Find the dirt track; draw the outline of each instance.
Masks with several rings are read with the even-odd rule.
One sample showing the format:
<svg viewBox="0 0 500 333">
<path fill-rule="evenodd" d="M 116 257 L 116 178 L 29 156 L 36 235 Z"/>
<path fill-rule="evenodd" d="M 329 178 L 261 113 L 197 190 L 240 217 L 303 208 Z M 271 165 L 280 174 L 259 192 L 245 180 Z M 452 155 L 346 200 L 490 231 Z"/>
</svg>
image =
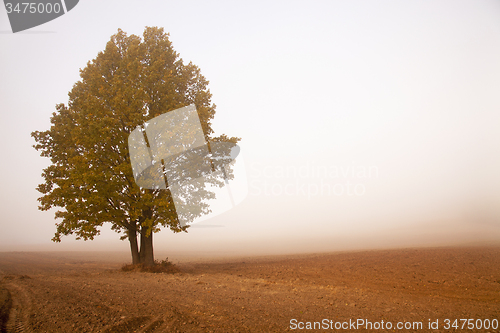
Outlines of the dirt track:
<svg viewBox="0 0 500 333">
<path fill-rule="evenodd" d="M 500 332 L 500 329 L 478 330 L 444 330 L 445 319 L 500 319 L 500 247 L 476 247 L 371 251 L 224 260 L 209 262 L 187 262 L 179 266 L 183 272 L 175 275 L 129 272 L 123 272 L 118 269 L 124 262 L 113 261 L 106 253 L 102 253 L 103 260 L 75 260 L 75 255 L 32 253 L 0 253 L 0 279 L 12 295 L 13 305 L 8 328 L 10 332 L 269 332 L 291 331 L 290 320 L 295 319 L 299 322 L 320 322 L 324 319 L 342 323 L 350 320 L 363 319 L 375 323 L 422 322 L 422 329 L 403 329 L 399 332 L 428 332 L 463 331 Z M 430 318 L 432 322 L 439 320 L 439 330 L 429 330 L 427 326 Z M 392 330 L 368 330 L 362 325 L 357 331 L 365 332 L 398 331 L 394 326 Z"/>
</svg>

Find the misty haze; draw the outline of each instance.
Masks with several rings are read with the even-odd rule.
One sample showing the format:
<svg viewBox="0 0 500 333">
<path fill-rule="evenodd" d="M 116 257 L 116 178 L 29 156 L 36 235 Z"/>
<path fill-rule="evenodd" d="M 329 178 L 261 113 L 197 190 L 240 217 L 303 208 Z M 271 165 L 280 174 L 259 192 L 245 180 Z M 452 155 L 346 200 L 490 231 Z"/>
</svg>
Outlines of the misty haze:
<svg viewBox="0 0 500 333">
<path fill-rule="evenodd" d="M 85 0 L 64 9 L 65 14 L 38 26 L 13 34 L 7 10 L 0 9 L 1 144 L 0 332 L 235 332 L 330 331 L 353 329 L 364 331 L 498 331 L 500 294 L 500 78 L 500 3 L 493 1 L 382 1 L 250 2 L 196 1 L 189 3 Z M 173 110 L 189 110 L 172 121 Z"/>
</svg>

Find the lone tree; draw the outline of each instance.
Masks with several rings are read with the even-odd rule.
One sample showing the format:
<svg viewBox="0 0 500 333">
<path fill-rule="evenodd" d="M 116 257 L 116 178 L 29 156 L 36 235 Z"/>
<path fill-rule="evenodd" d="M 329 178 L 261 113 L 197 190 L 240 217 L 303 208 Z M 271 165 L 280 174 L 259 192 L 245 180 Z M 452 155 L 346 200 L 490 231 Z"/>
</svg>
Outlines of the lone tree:
<svg viewBox="0 0 500 333">
<path fill-rule="evenodd" d="M 52 164 L 41 173 L 45 181 L 36 188 L 41 193 L 39 209 L 44 211 L 56 207 L 62 207 L 55 214 L 57 229 L 52 241 L 60 242 L 63 235 L 75 234 L 77 239 L 91 240 L 100 233 L 99 228 L 105 223 L 111 223 L 111 229 L 121 234 L 121 240 L 129 239 L 133 264 L 143 263 L 147 265 L 154 265 L 153 234 L 163 227 L 168 227 L 174 232 L 186 231 L 187 227 L 179 223 L 170 191 L 139 188 L 134 181 L 127 142 L 129 135 L 134 129 L 160 114 L 192 104 L 196 106 L 205 138 L 208 143 L 219 142 L 235 143 L 240 139 L 226 136 L 212 137 L 211 121 L 215 113 L 215 106 L 212 102 L 207 80 L 201 74 L 199 68 L 191 63 L 186 65 L 174 50 L 168 36 L 162 28 L 146 27 L 142 39 L 134 34 L 129 36 L 121 30 L 112 36 L 105 49 L 80 72 L 81 80 L 77 82 L 69 93 L 69 105 L 59 104 L 51 118 L 51 128 L 46 131 L 34 131 L 32 135 L 36 141 L 34 148 L 41 151 L 41 156 L 50 157 Z"/>
</svg>

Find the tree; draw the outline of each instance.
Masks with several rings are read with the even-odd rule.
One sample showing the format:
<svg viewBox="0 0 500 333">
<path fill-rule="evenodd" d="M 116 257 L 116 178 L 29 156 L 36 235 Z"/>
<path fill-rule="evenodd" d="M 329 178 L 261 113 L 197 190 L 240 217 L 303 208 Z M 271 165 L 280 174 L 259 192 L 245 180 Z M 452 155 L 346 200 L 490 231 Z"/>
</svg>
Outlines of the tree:
<svg viewBox="0 0 500 333">
<path fill-rule="evenodd" d="M 225 136 L 213 137 L 211 122 L 215 114 L 215 106 L 212 102 L 207 80 L 201 74 L 199 68 L 191 63 L 186 65 L 174 50 L 168 36 L 162 28 L 146 27 L 142 38 L 134 35 L 129 36 L 121 30 L 112 36 L 105 49 L 80 72 L 81 80 L 77 82 L 69 93 L 69 105 L 59 104 L 51 118 L 51 128 L 46 131 L 36 131 L 32 133 L 36 143 L 33 147 L 41 152 L 41 156 L 50 157 L 52 164 L 42 171 L 45 182 L 36 187 L 41 194 L 39 209 L 45 211 L 57 206 L 63 208 L 55 213 L 57 227 L 53 241 L 60 242 L 63 235 L 75 234 L 77 239 L 91 240 L 100 233 L 99 228 L 105 223 L 111 223 L 111 229 L 121 234 L 121 240 L 129 239 L 133 264 L 141 263 L 154 265 L 153 234 L 163 227 L 168 227 L 174 232 L 187 231 L 187 227 L 179 223 L 170 191 L 141 188 L 134 182 L 127 142 L 130 133 L 148 120 L 172 110 L 192 104 L 196 106 L 205 138 L 209 146 L 215 142 L 237 143 L 239 138 Z M 207 209 L 200 209 L 197 214 L 207 213 Z M 201 197 L 197 197 L 196 202 L 201 203 Z M 202 196 L 210 196 L 205 191 Z"/>
</svg>

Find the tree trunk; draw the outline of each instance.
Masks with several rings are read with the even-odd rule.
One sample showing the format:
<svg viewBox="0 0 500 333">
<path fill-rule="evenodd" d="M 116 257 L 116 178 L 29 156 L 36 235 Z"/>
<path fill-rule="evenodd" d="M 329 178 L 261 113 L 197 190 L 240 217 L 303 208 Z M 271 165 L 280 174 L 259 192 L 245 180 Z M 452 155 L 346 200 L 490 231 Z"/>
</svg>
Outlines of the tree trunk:
<svg viewBox="0 0 500 333">
<path fill-rule="evenodd" d="M 140 259 L 138 247 L 137 237 L 137 233 L 135 229 L 133 230 L 129 229 L 128 232 L 128 237 L 130 244 L 132 259 L 132 264 L 138 264 L 140 263 Z"/>
<path fill-rule="evenodd" d="M 144 263 L 145 261 L 145 237 L 141 227 L 140 238 L 140 248 L 139 252 L 140 258 L 140 263 Z"/>
<path fill-rule="evenodd" d="M 153 266 L 154 264 L 153 241 L 153 232 L 150 233 L 149 236 L 146 236 L 147 230 L 147 228 L 142 227 L 141 229 L 141 233 L 140 256 L 140 262 L 147 266 Z"/>
</svg>

